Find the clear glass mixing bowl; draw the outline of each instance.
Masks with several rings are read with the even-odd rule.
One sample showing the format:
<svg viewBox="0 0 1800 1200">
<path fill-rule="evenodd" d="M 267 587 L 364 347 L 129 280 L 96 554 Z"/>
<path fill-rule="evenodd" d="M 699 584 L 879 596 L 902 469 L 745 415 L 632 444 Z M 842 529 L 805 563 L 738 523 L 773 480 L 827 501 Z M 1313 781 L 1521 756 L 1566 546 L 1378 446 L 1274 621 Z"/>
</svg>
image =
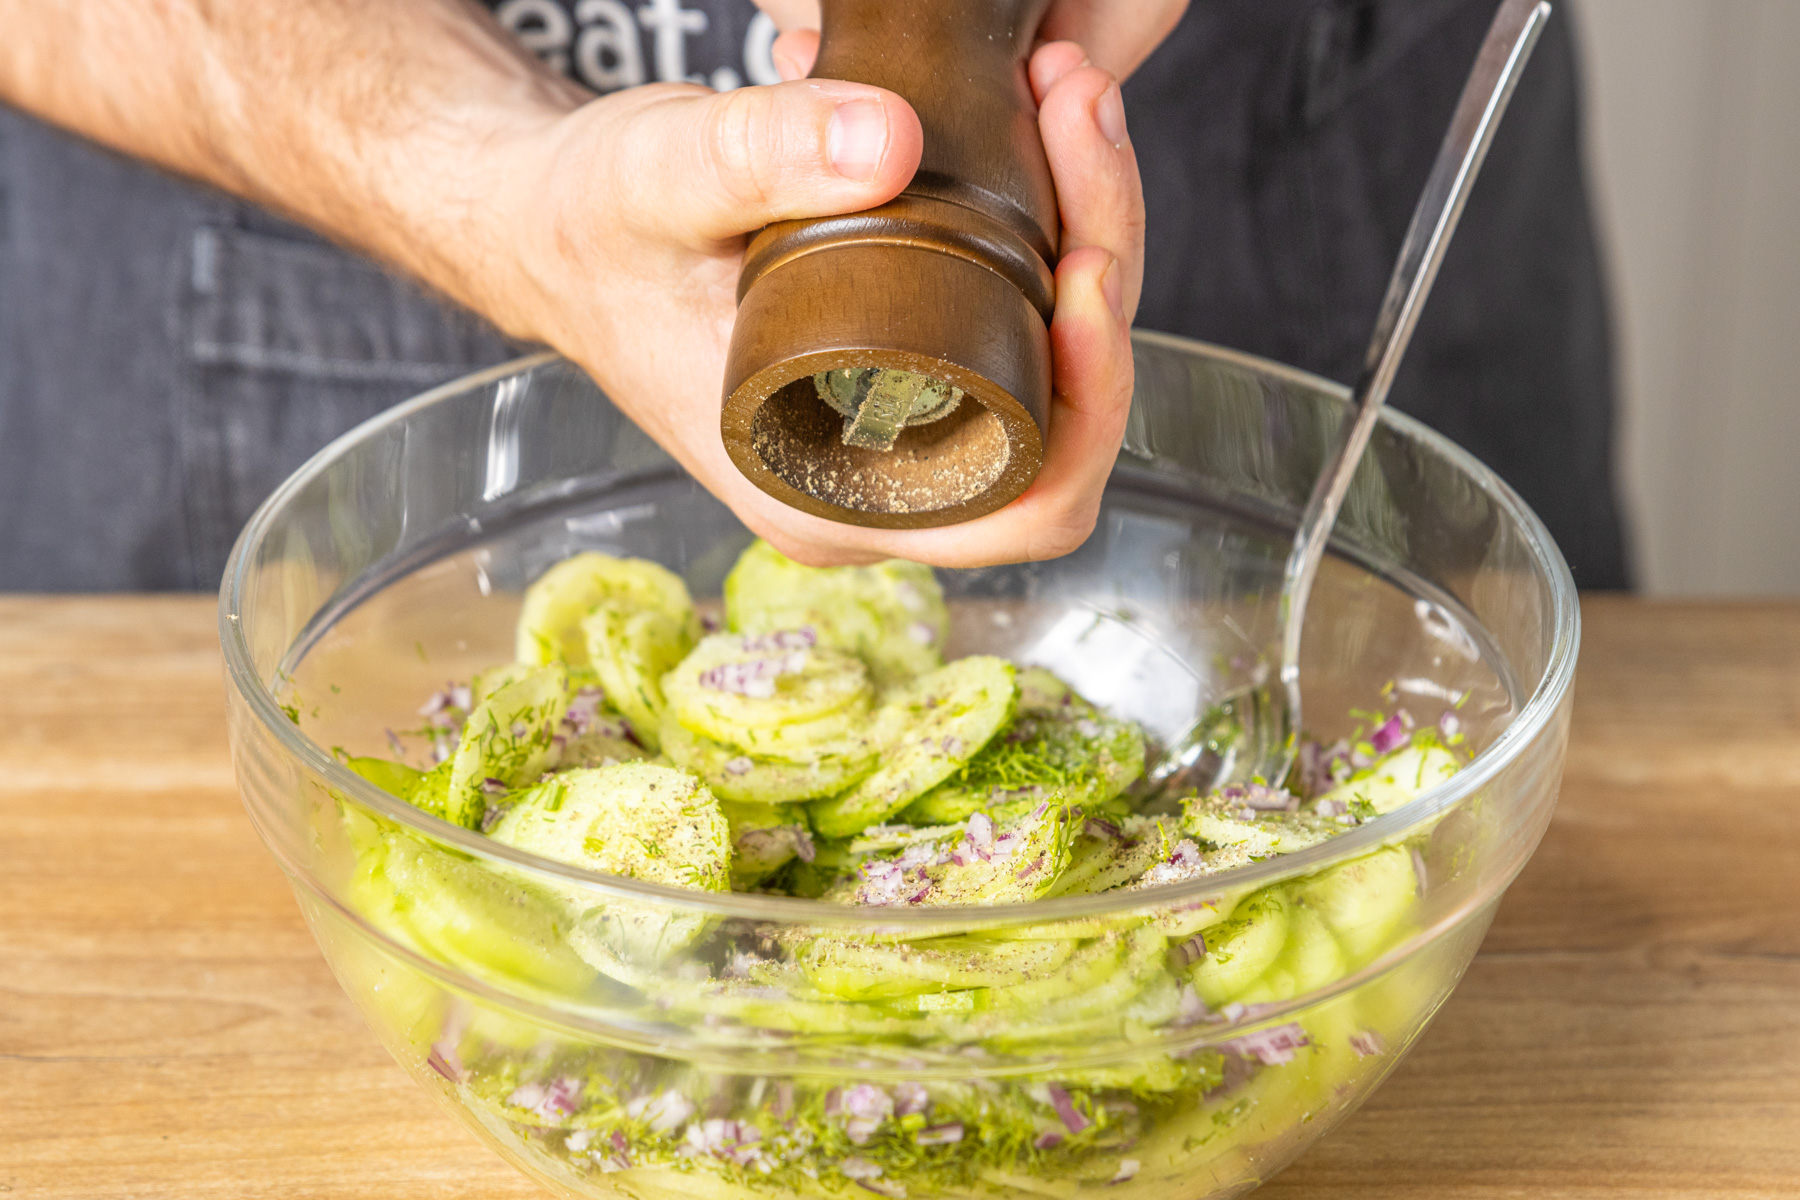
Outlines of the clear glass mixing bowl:
<svg viewBox="0 0 1800 1200">
<path fill-rule="evenodd" d="M 339 765 L 345 754 L 390 754 L 387 731 L 416 726 L 423 697 L 508 657 L 522 588 L 553 562 L 584 548 L 655 559 L 682 574 L 704 608 L 750 535 L 566 362 L 543 356 L 495 369 L 423 395 L 340 438 L 285 483 L 250 521 L 231 558 L 220 599 L 234 755 L 247 811 L 287 874 L 332 969 L 399 1062 L 494 1149 L 565 1196 L 1080 1194 L 1099 1191 L 1169 1200 L 1234 1195 L 1269 1177 L 1350 1112 L 1394 1066 L 1456 983 L 1549 819 L 1562 773 L 1578 635 L 1577 601 L 1566 565 L 1533 513 L 1489 471 L 1441 437 L 1397 413 L 1384 414 L 1310 606 L 1304 673 L 1310 734 L 1327 743 L 1355 726 L 1354 707 L 1405 707 L 1424 722 L 1451 711 L 1474 759 L 1445 784 L 1314 849 L 1164 888 L 981 909 L 852 909 L 770 894 L 701 894 L 588 873 L 521 853 L 418 812 Z M 941 573 L 953 615 L 950 654 L 990 651 L 1045 665 L 1168 744 L 1257 671 L 1291 528 L 1347 399 L 1343 388 L 1274 364 L 1172 338 L 1141 335 L 1131 424 L 1093 539 L 1062 561 Z M 1023 938 L 1051 947 L 1043 986 L 829 999 L 744 978 L 817 940 L 893 950 L 897 980 L 934 954 Z M 1198 934 L 1268 967 L 1236 998 L 1179 987 Z"/>
</svg>

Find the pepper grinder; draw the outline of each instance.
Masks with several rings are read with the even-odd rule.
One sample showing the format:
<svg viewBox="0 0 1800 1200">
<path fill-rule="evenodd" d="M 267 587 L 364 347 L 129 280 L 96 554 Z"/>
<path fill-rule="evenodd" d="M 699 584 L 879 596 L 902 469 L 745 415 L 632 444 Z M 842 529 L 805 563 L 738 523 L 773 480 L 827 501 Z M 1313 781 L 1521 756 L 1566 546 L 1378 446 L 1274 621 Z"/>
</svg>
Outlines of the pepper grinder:
<svg viewBox="0 0 1800 1200">
<path fill-rule="evenodd" d="M 878 208 L 839 217 L 777 222 L 756 233 L 747 247 L 726 374 L 721 434 L 734 463 L 758 487 L 797 509 L 838 521 L 882 528 L 920 528 L 964 522 L 998 509 L 1025 491 L 1041 467 L 1051 387 L 1049 336 L 1059 231 L 1057 200 L 1027 75 L 1027 60 L 1049 0 L 823 0 L 822 42 L 813 75 L 882 86 L 909 100 L 923 124 L 921 168 L 903 194 Z"/>
</svg>

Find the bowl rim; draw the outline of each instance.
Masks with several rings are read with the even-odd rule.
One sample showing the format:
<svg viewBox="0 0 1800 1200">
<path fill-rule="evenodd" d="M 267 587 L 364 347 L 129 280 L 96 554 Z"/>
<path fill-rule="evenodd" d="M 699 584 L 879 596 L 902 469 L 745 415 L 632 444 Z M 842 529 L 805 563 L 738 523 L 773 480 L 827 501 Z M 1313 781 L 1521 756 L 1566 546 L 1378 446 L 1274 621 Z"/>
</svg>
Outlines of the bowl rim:
<svg viewBox="0 0 1800 1200">
<path fill-rule="evenodd" d="M 1404 437 L 1421 442 L 1455 466 L 1514 518 L 1530 553 L 1550 583 L 1553 639 L 1544 669 L 1527 700 L 1497 739 L 1449 779 L 1400 807 L 1307 849 L 1203 877 L 1132 892 L 1063 897 L 1004 905 L 937 908 L 857 907 L 787 896 L 690 890 L 595 872 L 521 851 L 419 810 L 352 772 L 292 722 L 256 671 L 240 611 L 254 549 L 261 545 L 290 498 L 364 440 L 428 407 L 486 385 L 557 363 L 580 369 L 554 352 L 539 352 L 453 379 L 374 416 L 327 444 L 271 493 L 246 523 L 228 558 L 219 596 L 219 625 L 226 677 L 265 731 L 316 778 L 403 828 L 479 860 L 503 862 L 510 871 L 581 892 L 730 918 L 892 934 L 928 928 L 942 932 L 1112 916 L 1203 901 L 1226 892 L 1246 891 L 1373 851 L 1447 811 L 1484 787 L 1547 727 L 1571 690 L 1579 651 L 1580 609 L 1571 570 L 1540 519 L 1515 491 L 1473 455 L 1414 417 L 1385 407 L 1379 421 Z M 1318 392 L 1349 405 L 1352 392 L 1342 384 L 1272 360 L 1176 335 L 1136 329 L 1133 341 L 1217 361 Z M 288 870 L 306 870 L 273 845 Z M 1510 877 L 1491 882 L 1495 893 L 1510 883 Z"/>
</svg>

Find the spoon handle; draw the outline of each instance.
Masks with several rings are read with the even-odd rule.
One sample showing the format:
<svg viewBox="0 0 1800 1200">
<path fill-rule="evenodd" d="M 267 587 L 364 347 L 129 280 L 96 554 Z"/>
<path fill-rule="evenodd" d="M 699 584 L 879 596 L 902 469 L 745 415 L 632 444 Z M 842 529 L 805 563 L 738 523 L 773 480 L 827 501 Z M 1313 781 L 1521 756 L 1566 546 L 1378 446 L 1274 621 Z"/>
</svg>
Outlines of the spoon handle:
<svg viewBox="0 0 1800 1200">
<path fill-rule="evenodd" d="M 1330 532 L 1377 420 L 1469 194 L 1518 79 L 1552 10 L 1545 0 L 1504 0 L 1484 41 L 1414 213 L 1379 314 L 1355 394 L 1353 416 L 1341 425 L 1334 449 L 1307 503 L 1285 571 L 1281 617 L 1283 629 L 1282 680 L 1289 693 L 1295 729 L 1299 723 L 1298 664 L 1304 611 Z"/>
</svg>

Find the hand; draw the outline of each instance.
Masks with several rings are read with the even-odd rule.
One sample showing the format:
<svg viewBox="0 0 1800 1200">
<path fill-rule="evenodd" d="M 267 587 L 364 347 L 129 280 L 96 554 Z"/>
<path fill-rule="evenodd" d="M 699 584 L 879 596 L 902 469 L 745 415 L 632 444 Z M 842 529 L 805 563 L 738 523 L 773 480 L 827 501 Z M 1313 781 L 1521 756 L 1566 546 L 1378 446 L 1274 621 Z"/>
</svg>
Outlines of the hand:
<svg viewBox="0 0 1800 1200">
<path fill-rule="evenodd" d="M 1189 0 L 1054 0 L 1039 32 L 1040 42 L 1070 41 L 1083 46 L 1093 64 L 1122 80 L 1128 77 L 1173 30 L 1188 6 Z M 784 35 L 775 46 L 776 63 L 786 78 L 799 78 L 807 72 L 816 53 L 820 13 L 819 0 L 756 0 L 758 6 L 771 16 Z"/>
<path fill-rule="evenodd" d="M 774 220 L 861 210 L 892 199 L 913 176 L 923 145 L 918 119 L 901 98 L 880 89 L 837 81 L 801 80 L 719 94 L 684 86 L 649 86 L 591 101 L 505 147 L 493 173 L 501 190 L 490 206 L 487 270 L 457 272 L 475 290 L 472 303 L 513 331 L 549 342 L 585 367 L 626 412 L 754 530 L 791 556 L 820 565 L 898 556 L 951 567 L 1061 556 L 1089 535 L 1123 431 L 1133 385 L 1129 329 L 1141 282 L 1143 217 L 1140 185 L 1117 84 L 1070 42 L 1039 47 L 1029 66 L 1043 134 L 1059 193 L 1064 235 L 1052 328 L 1053 395 L 1044 465 L 1037 482 L 1013 504 L 980 520 L 934 530 L 873 530 L 812 517 L 783 505 L 750 484 L 728 459 L 719 435 L 720 394 L 745 235 Z"/>
</svg>

